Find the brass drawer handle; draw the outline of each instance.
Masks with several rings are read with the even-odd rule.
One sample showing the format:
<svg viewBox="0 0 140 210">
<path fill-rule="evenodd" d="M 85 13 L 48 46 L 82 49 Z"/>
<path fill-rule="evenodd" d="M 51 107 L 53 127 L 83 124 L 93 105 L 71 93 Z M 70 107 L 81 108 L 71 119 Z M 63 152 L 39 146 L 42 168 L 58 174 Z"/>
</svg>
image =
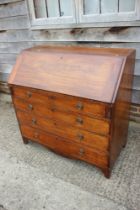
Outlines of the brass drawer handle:
<svg viewBox="0 0 140 210">
<path fill-rule="evenodd" d="M 32 95 L 33 94 L 29 91 L 27 91 L 27 95 L 29 99 Z"/>
<path fill-rule="evenodd" d="M 77 123 L 82 124 L 83 124 L 83 119 L 79 117 L 76 119 L 76 121 Z"/>
<path fill-rule="evenodd" d="M 80 156 L 81 155 L 84 155 L 85 153 L 85 151 L 82 147 L 79 151 Z"/>
<path fill-rule="evenodd" d="M 78 134 L 77 136 L 80 140 L 80 141 L 84 140 L 84 135 L 82 134 Z"/>
<path fill-rule="evenodd" d="M 77 109 L 79 110 L 83 110 L 84 106 L 81 102 L 78 102 L 76 106 Z"/>
<path fill-rule="evenodd" d="M 34 138 L 38 138 L 39 137 L 39 133 L 37 132 L 34 133 Z"/>
<path fill-rule="evenodd" d="M 33 105 L 31 104 L 29 104 L 28 107 L 29 110 L 33 110 Z"/>
<path fill-rule="evenodd" d="M 32 124 L 35 125 L 37 124 L 37 121 L 34 117 L 32 120 Z"/>
</svg>

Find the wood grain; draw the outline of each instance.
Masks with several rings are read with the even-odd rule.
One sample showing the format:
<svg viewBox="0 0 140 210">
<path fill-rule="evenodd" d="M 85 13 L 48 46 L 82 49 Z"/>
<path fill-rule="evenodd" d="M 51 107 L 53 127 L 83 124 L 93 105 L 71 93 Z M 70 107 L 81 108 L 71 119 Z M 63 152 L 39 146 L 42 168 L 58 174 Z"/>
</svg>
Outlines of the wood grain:
<svg viewBox="0 0 140 210">
<path fill-rule="evenodd" d="M 27 112 L 29 114 L 36 116 L 40 116 L 46 119 L 51 119 L 60 123 L 60 125 L 62 121 L 63 125 L 65 123 L 68 125 L 72 125 L 75 127 L 86 130 L 91 132 L 98 133 L 105 135 L 109 134 L 110 128 L 110 122 L 109 120 L 105 120 L 84 116 L 75 112 L 74 114 L 58 110 L 60 109 L 58 108 L 57 110 L 57 106 L 51 103 L 45 103 L 47 104 L 43 106 L 40 104 L 34 104 L 23 101 L 18 99 L 19 98 L 14 98 L 14 103 L 16 107 L 16 109 Z M 100 128 L 101 124 L 102 126 L 102 131 Z"/>
<path fill-rule="evenodd" d="M 106 177 L 109 178 L 111 173 L 112 168 L 122 148 L 126 145 L 128 128 L 133 76 L 135 57 L 135 50 L 129 49 L 108 49 L 73 47 L 48 47 L 37 47 L 26 50 L 19 56 L 15 66 L 10 77 L 9 82 L 12 92 L 12 96 L 24 143 L 28 143 L 28 139 L 38 142 L 63 155 L 86 161 L 100 167 Z M 78 97 L 75 93 L 79 93 Z M 101 87 L 101 93 L 99 87 Z"/>
<path fill-rule="evenodd" d="M 140 27 L 105 27 L 106 26 L 100 28 L 77 28 L 73 29 L 71 25 L 69 29 L 53 30 L 29 30 L 28 27 L 29 23 L 27 17 L 23 16 L 20 17 L 12 18 L 4 18 L 6 19 L 0 21 L 1 29 L 2 30 L 8 30 L 1 34 L 0 35 L 0 40 L 5 42 L 26 41 L 51 41 L 55 42 L 60 41 L 72 41 L 77 42 L 75 41 L 84 42 L 101 42 L 105 43 L 110 42 L 121 43 L 119 42 L 128 43 L 139 43 L 140 41 L 139 32 L 140 34 Z M 137 21 L 138 26 L 140 25 L 140 21 Z M 11 31 L 12 28 L 18 30 L 14 31 Z M 24 32 L 22 29 L 24 24 Z M 117 21 L 115 24 L 117 25 Z M 21 22 L 21 24 L 18 23 Z M 97 27 L 97 23 L 96 26 Z"/>
<path fill-rule="evenodd" d="M 5 64 L 12 64 L 12 67 L 15 63 L 17 58 L 17 54 L 6 53 L 8 54 L 2 53 L 4 54 L 0 54 L 0 63 Z"/>
<path fill-rule="evenodd" d="M 56 152 L 62 155 L 66 156 L 70 158 L 74 158 L 86 161 L 87 162 L 93 164 L 93 162 L 96 166 L 100 166 L 102 168 L 107 168 L 108 160 L 108 155 L 105 153 L 99 153 L 99 152 L 88 147 L 82 147 L 82 146 L 78 144 L 72 143 L 61 137 L 60 137 L 43 132 L 42 131 L 31 128 L 25 125 L 24 127 L 22 124 L 21 128 L 22 132 L 26 138 L 33 140 L 42 144 L 46 146 Z"/>
<path fill-rule="evenodd" d="M 62 94 L 52 92 L 48 91 L 36 90 L 36 89 L 18 86 L 12 86 L 12 91 L 14 96 L 34 105 L 35 104 L 40 104 L 41 108 L 42 106 L 49 107 L 50 109 L 54 108 L 60 111 L 67 112 L 71 112 L 92 117 L 96 117 L 100 118 L 100 117 L 105 119 L 106 115 L 106 110 L 108 107 L 108 105 L 91 100 L 86 99 L 77 97 L 69 96 Z M 29 98 L 29 94 L 30 92 L 30 96 Z"/>
<path fill-rule="evenodd" d="M 0 4 L 0 18 L 6 18 L 10 16 L 10 17 L 14 16 L 23 15 L 27 15 L 27 11 L 26 2 L 24 1 L 20 1 L 18 2 L 14 2 L 9 4 L 3 5 Z"/>
<path fill-rule="evenodd" d="M 99 48 L 89 48 L 71 47 L 67 48 L 61 47 L 50 47 L 41 47 L 33 48 L 34 50 L 25 51 L 20 55 L 22 56 L 21 63 L 18 64 L 18 72 L 16 68 L 13 70 L 16 72 L 15 77 L 11 76 L 9 83 L 23 86 L 36 88 L 54 92 L 80 97 L 86 98 L 109 103 L 112 102 L 113 96 L 116 86 L 116 84 L 119 79 L 120 74 L 122 70 L 122 66 L 124 61 L 124 57 L 120 55 L 129 53 L 129 50 L 121 49 L 119 56 L 116 49 L 106 49 L 102 50 Z M 36 79 L 36 75 L 32 72 L 38 72 L 38 76 Z M 36 61 L 34 64 L 34 59 Z M 39 82 L 42 81 L 42 83 Z"/>
<path fill-rule="evenodd" d="M 22 1 L 24 0 L 1 0 L 0 3 L 0 4 L 4 4 L 16 2 Z"/>
<path fill-rule="evenodd" d="M 11 30 L 15 29 L 13 30 L 20 29 L 28 29 L 29 27 L 29 22 L 27 16 L 28 15 L 24 15 L 22 16 L 17 16 L 13 17 L 1 18 L 0 21 L 0 30 Z"/>
<path fill-rule="evenodd" d="M 14 36 L 6 36 L 6 32 L 0 33 L 0 40 L 2 41 L 0 44 L 0 59 L 1 57 L 0 64 L 0 69 L 1 71 L 1 66 L 3 62 L 3 58 L 4 59 L 4 63 L 8 64 L 10 63 L 14 63 L 17 56 L 21 51 L 27 48 L 28 48 L 39 45 L 49 45 L 54 46 L 58 45 L 68 46 L 73 45 L 77 45 L 77 43 L 73 42 L 56 42 L 58 43 L 43 41 L 33 41 L 35 42 L 29 41 L 24 41 L 21 39 L 20 41 L 20 36 L 18 32 L 16 31 L 18 34 L 17 36 L 15 32 L 13 32 Z M 136 58 L 134 75 L 140 75 L 140 43 L 104 43 L 98 44 L 100 43 L 96 43 L 90 42 L 92 43 L 81 42 L 83 43 L 78 43 L 78 46 L 95 47 L 117 48 L 132 48 L 136 49 Z M 13 58 L 13 60 L 9 59 L 10 53 L 12 58 L 16 53 L 16 57 Z M 6 68 L 5 66 L 5 70 L 6 72 Z M 24 35 L 24 32 L 23 34 L 20 35 Z M 11 42 L 8 41 L 10 40 Z M 12 64 L 11 67 L 12 69 Z M 18 37 L 18 41 L 17 39 Z M 27 34 L 26 35 L 27 37 Z"/>
<path fill-rule="evenodd" d="M 128 129 L 130 110 L 131 98 L 132 94 L 131 89 L 133 80 L 133 76 L 135 57 L 135 52 L 132 52 L 127 58 L 125 67 L 124 68 L 124 73 L 121 79 L 119 91 L 118 91 L 117 95 L 113 109 L 112 116 L 112 122 L 111 126 L 112 132 L 112 141 L 110 141 L 110 167 L 111 169 L 114 164 L 114 163 L 118 156 L 123 146 L 124 147 L 126 145 L 127 139 Z"/>
<path fill-rule="evenodd" d="M 70 140 L 70 142 L 77 142 L 81 144 L 82 145 L 87 145 L 90 147 L 96 148 L 99 150 L 103 151 L 107 151 L 108 147 L 109 137 L 100 136 L 82 129 L 80 128 L 76 128 L 73 124 L 73 126 L 65 124 L 61 122 L 56 121 L 52 121 L 52 120 L 39 117 L 38 116 L 27 113 L 17 110 L 17 116 L 21 125 L 27 125 L 30 127 L 32 127 L 56 135 Z"/>
</svg>

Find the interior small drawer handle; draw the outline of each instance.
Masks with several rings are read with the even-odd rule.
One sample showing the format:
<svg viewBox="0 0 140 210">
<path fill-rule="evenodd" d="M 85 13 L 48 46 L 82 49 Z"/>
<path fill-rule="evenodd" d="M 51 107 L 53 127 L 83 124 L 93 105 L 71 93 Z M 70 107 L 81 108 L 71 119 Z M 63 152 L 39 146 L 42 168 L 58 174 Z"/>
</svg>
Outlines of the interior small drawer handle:
<svg viewBox="0 0 140 210">
<path fill-rule="evenodd" d="M 76 136 L 80 139 L 80 141 L 84 140 L 84 135 L 80 133 Z"/>
<path fill-rule="evenodd" d="M 32 124 L 35 125 L 37 124 L 37 121 L 34 117 L 32 120 Z"/>
<path fill-rule="evenodd" d="M 29 110 L 33 110 L 33 105 L 31 104 L 29 104 L 28 107 Z"/>
<path fill-rule="evenodd" d="M 77 123 L 82 124 L 83 124 L 84 121 L 83 120 L 81 117 L 78 117 L 76 120 Z"/>
<path fill-rule="evenodd" d="M 85 150 L 82 148 L 80 148 L 79 153 L 80 155 L 84 155 L 85 154 Z"/>
<path fill-rule="evenodd" d="M 27 91 L 27 96 L 29 99 L 32 95 L 33 94 L 29 91 Z"/>
<path fill-rule="evenodd" d="M 84 108 L 84 107 L 83 103 L 79 102 L 76 104 L 76 108 L 79 110 L 83 110 Z"/>
</svg>

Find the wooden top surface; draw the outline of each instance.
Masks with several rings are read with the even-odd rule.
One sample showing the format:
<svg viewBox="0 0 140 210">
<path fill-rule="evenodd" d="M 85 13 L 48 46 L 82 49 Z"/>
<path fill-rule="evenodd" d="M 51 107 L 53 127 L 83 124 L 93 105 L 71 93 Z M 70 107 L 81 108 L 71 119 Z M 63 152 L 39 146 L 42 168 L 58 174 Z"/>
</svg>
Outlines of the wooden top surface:
<svg viewBox="0 0 140 210">
<path fill-rule="evenodd" d="M 9 84 L 11 84 L 35 88 L 69 95 L 91 99 L 98 101 L 110 103 L 113 101 L 114 94 L 122 73 L 125 63 L 125 57 L 133 50 L 125 49 L 107 49 L 71 47 L 49 47 L 37 47 L 26 50 L 22 52 L 18 58 L 15 66 L 10 76 L 9 80 Z"/>
</svg>

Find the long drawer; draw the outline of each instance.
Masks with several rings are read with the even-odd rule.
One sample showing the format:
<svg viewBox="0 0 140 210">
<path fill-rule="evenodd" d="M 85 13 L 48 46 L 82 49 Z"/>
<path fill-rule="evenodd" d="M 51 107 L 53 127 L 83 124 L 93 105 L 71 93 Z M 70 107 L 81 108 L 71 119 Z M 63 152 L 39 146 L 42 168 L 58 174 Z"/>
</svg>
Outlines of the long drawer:
<svg viewBox="0 0 140 210">
<path fill-rule="evenodd" d="M 61 111 L 69 112 L 73 112 L 78 113 L 83 115 L 87 115 L 93 117 L 98 117 L 105 118 L 109 109 L 108 108 L 104 103 L 96 102 L 92 100 L 85 99 L 71 96 L 63 95 L 65 94 L 54 93 L 46 91 L 31 89 L 33 88 L 28 88 L 17 86 L 13 86 L 12 89 L 13 96 L 21 98 L 25 100 L 29 103 L 39 103 L 43 105 L 46 105 L 51 108 L 55 108 Z"/>
<path fill-rule="evenodd" d="M 21 129 L 23 136 L 27 138 L 42 144 L 53 150 L 58 153 L 64 155 L 68 157 L 74 158 L 86 161 L 86 162 L 94 164 L 103 168 L 107 167 L 108 165 L 108 154 L 103 152 L 99 153 L 99 152 L 87 147 L 82 147 L 81 145 L 71 142 L 70 142 L 65 139 L 61 137 L 55 136 L 57 135 L 52 135 L 48 133 L 29 127 L 26 125 L 21 125 Z"/>
<path fill-rule="evenodd" d="M 101 151 L 106 151 L 108 150 L 109 142 L 109 137 L 105 136 L 98 135 L 81 129 L 75 127 L 69 126 L 64 123 L 65 124 L 60 124 L 59 122 L 55 122 L 51 120 L 40 117 L 21 111 L 17 110 L 17 116 L 20 124 L 23 125 L 27 125 L 37 129 L 43 130 L 46 132 L 48 132 L 62 137 L 70 140 L 70 142 L 76 142 L 81 144 L 82 145 L 86 145 L 90 147 L 98 149 Z"/>
<path fill-rule="evenodd" d="M 103 120 L 89 117 L 74 113 L 75 114 L 71 113 L 61 112 L 57 110 L 57 108 L 52 107 L 48 107 L 48 105 L 41 105 L 38 103 L 30 103 L 26 101 L 15 97 L 16 98 L 13 98 L 16 109 L 25 111 L 32 115 L 39 116 L 43 117 L 47 119 L 51 119 L 55 121 L 59 121 L 59 123 L 63 122 L 76 127 L 79 128 L 92 132 L 97 133 L 103 135 L 108 135 L 109 133 L 110 124 L 109 120 Z"/>
</svg>

